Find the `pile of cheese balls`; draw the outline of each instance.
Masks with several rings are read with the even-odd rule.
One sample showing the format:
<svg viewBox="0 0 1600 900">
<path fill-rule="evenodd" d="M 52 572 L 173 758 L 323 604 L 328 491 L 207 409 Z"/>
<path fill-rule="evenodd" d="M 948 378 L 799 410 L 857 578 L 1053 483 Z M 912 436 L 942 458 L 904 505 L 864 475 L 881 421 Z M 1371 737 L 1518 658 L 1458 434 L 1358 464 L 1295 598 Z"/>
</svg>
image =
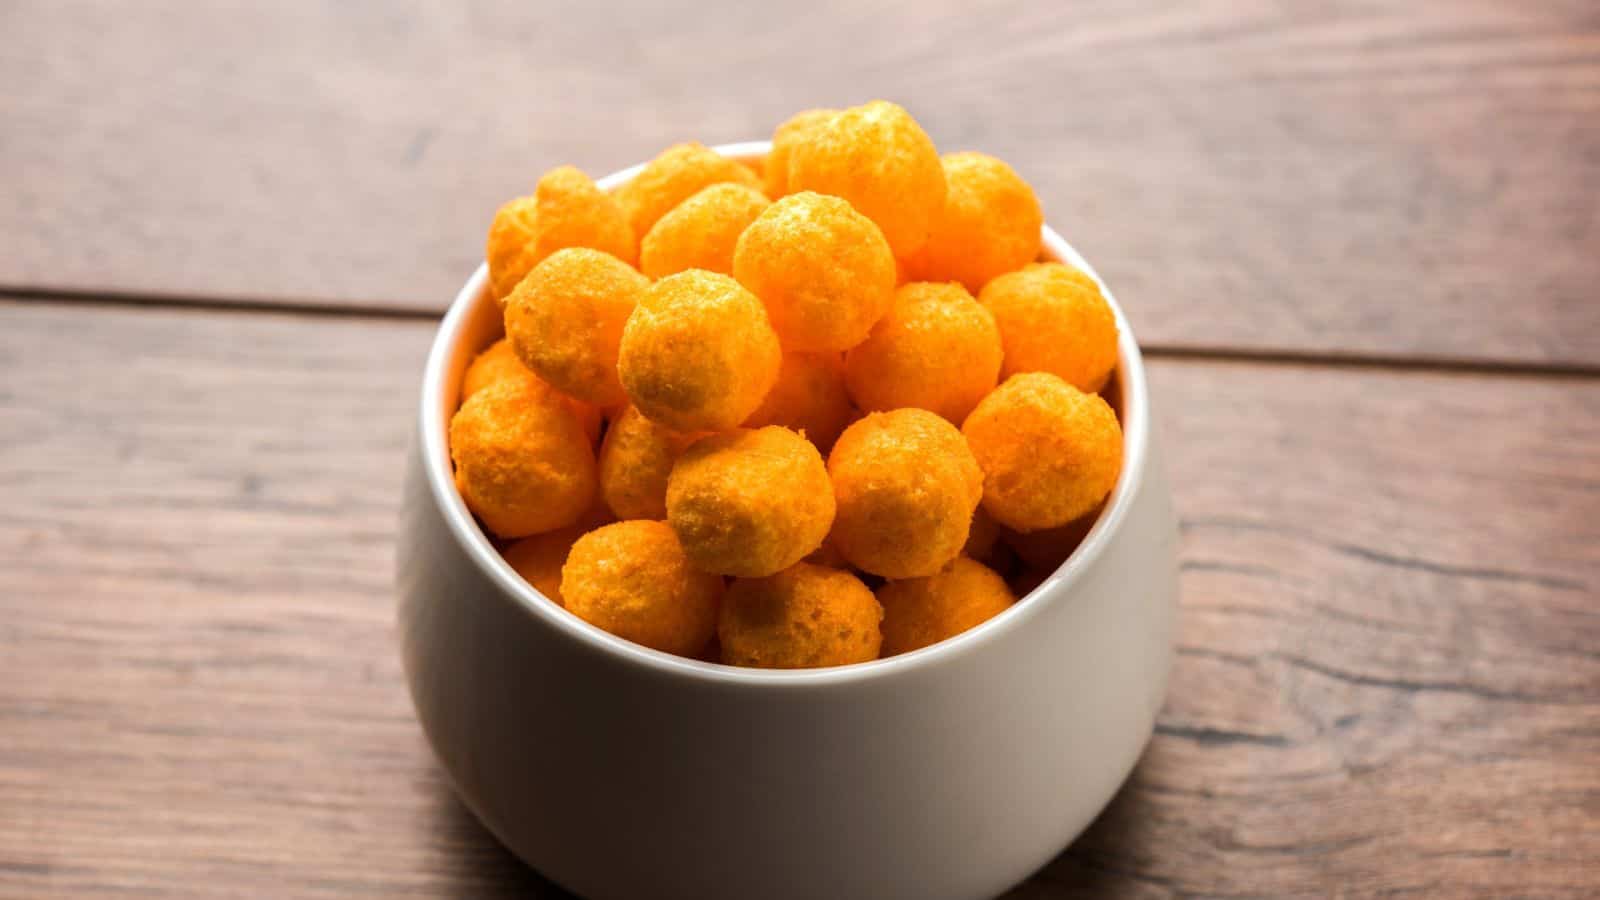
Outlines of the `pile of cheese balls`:
<svg viewBox="0 0 1600 900">
<path fill-rule="evenodd" d="M 497 212 L 487 239 L 488 288 L 504 310 L 505 335 L 467 368 L 449 436 L 457 488 L 511 566 L 546 597 L 608 632 L 657 650 L 739 666 L 794 668 L 851 664 L 910 651 L 958 634 L 1005 610 L 1070 554 L 1119 478 L 1123 450 L 1119 420 L 1102 396 L 1117 360 L 1117 324 L 1095 281 L 1067 265 L 1039 262 L 1042 212 L 1032 189 L 1007 164 L 979 152 L 941 155 L 905 109 L 881 100 L 850 109 L 804 111 L 779 127 L 760 170 L 696 144 L 674 145 L 609 194 L 572 166 L 555 169 Z"/>
</svg>

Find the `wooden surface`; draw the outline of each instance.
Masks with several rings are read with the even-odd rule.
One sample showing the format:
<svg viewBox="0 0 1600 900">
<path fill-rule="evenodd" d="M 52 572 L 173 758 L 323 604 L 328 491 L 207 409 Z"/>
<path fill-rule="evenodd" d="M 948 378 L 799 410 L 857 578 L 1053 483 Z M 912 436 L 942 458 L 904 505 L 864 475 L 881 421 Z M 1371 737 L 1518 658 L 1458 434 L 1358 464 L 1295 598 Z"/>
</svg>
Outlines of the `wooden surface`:
<svg viewBox="0 0 1600 900">
<path fill-rule="evenodd" d="M 393 646 L 390 568 L 398 480 L 428 323 L 30 303 L 0 306 L 4 508 L 0 518 L 0 830 L 0 896 L 70 896 L 122 890 L 166 896 L 248 895 L 268 884 L 289 896 L 504 896 L 544 885 L 502 852 L 451 799 L 414 722 Z M 1600 394 L 1592 380 L 1157 360 L 1152 371 L 1183 527 L 1183 613 L 1174 683 L 1155 738 L 1129 785 L 1085 838 L 1017 892 L 1020 897 L 1240 895 L 1395 891 L 1482 896 L 1582 896 L 1600 880 Z"/>
<path fill-rule="evenodd" d="M 620 10 L 528 3 L 250 2 L 11 0 L 0 8 L 0 182 L 7 200 L 0 204 L 0 287 L 439 311 L 476 262 L 491 212 L 553 165 L 574 161 L 596 175 L 640 160 L 681 139 L 721 142 L 759 138 L 795 109 L 888 96 L 909 105 L 945 149 L 984 149 L 1012 161 L 1037 187 L 1049 216 L 1121 291 L 1142 339 L 1155 346 L 1387 357 L 1407 355 L 1600 369 L 1600 6 L 1590 0 L 1420 0 L 1411 3 L 1121 0 L 1105 4 L 822 1 L 782 4 L 703 0 L 687 8 L 641 0 Z"/>
<path fill-rule="evenodd" d="M 881 95 L 906 100 L 945 147 L 982 147 L 1014 161 L 1038 186 L 1051 216 L 1112 281 L 1152 354 L 1152 381 L 1183 529 L 1182 614 L 1173 683 L 1154 738 L 1132 778 L 1091 830 L 1012 895 L 1026 900 L 1285 896 L 1592 897 L 1600 887 L 1600 8 L 1588 0 L 1534 2 L 1099 4 L 738 4 L 547 11 L 535 4 L 14 2 L 0 11 L 0 530 L 0 897 L 562 897 L 498 846 L 453 799 L 420 734 L 398 668 L 390 584 L 398 483 L 432 317 L 475 263 L 483 223 L 496 202 L 559 161 L 606 172 L 684 137 L 720 142 L 757 136 L 792 109 Z"/>
</svg>

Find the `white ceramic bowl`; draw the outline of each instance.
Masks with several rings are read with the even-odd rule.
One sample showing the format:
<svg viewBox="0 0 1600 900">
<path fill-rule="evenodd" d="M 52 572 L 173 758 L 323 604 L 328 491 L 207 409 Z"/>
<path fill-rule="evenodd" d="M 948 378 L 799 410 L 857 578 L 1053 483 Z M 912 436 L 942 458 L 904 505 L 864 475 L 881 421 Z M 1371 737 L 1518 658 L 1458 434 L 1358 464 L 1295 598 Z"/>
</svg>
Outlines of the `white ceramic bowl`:
<svg viewBox="0 0 1600 900">
<path fill-rule="evenodd" d="M 1174 630 L 1176 529 L 1151 419 L 1143 363 L 1121 309 L 1118 379 L 1126 458 L 1119 483 L 1098 523 L 1068 561 L 1013 609 L 953 639 L 895 658 L 827 670 L 773 671 L 730 668 L 666 655 L 614 637 L 555 607 L 518 577 L 484 537 L 453 487 L 446 435 L 464 366 L 500 329 L 481 267 L 446 313 L 426 363 L 418 427 L 406 478 L 397 560 L 401 650 L 419 720 L 463 801 L 502 842 L 553 881 L 591 898 L 771 898 L 977 898 L 998 894 L 1050 860 L 1088 825 L 1127 777 L 1147 741 L 1164 694 Z M 1044 229 L 1044 255 L 1093 271 L 1053 230 Z M 716 148 L 738 159 L 760 159 L 765 142 Z M 630 168 L 600 182 L 609 187 L 634 175 Z"/>
</svg>

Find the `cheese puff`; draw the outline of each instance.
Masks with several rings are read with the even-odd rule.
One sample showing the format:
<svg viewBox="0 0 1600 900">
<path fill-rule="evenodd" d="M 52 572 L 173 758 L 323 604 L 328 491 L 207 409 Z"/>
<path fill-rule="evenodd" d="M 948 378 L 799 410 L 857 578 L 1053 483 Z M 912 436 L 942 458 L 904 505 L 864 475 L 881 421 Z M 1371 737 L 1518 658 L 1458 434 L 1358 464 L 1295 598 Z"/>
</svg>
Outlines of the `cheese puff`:
<svg viewBox="0 0 1600 900">
<path fill-rule="evenodd" d="M 471 360 L 462 377 L 461 401 L 491 384 L 509 378 L 532 378 L 549 387 L 521 363 L 507 339 L 501 338 Z M 601 422 L 601 409 L 574 397 L 556 392 L 578 418 L 591 444 L 598 440 Z"/>
<path fill-rule="evenodd" d="M 712 184 L 727 182 L 742 184 L 757 190 L 761 188 L 761 180 L 751 169 L 696 142 L 673 145 L 645 165 L 634 178 L 617 190 L 616 197 L 635 235 L 645 236 L 658 220 L 685 200 Z"/>
<path fill-rule="evenodd" d="M 643 238 L 640 255 L 642 274 L 654 279 L 693 268 L 724 274 L 732 274 L 734 249 L 741 234 L 769 205 L 768 199 L 759 191 L 742 184 L 729 182 L 711 185 L 688 198 L 660 218 Z"/>
<path fill-rule="evenodd" d="M 812 668 L 866 662 L 877 658 L 882 640 L 879 624 L 884 614 L 869 588 L 850 573 L 802 562 L 767 577 L 737 579 L 726 592 L 717 625 L 724 664 L 766 668 Z"/>
<path fill-rule="evenodd" d="M 672 529 L 660 521 L 634 520 L 610 524 L 587 534 L 575 541 L 562 568 L 560 592 L 569 611 L 606 631 L 650 648 L 684 656 L 698 655 L 713 638 L 724 585 L 720 577 L 693 569 Z"/>
<path fill-rule="evenodd" d="M 878 227 L 840 198 L 800 191 L 775 202 L 744 231 L 734 251 L 734 276 L 762 300 L 786 349 L 794 351 L 840 351 L 860 343 L 889 309 L 893 296 L 896 263 Z"/>
<path fill-rule="evenodd" d="M 957 283 L 937 284 L 914 282 L 897 289 L 892 309 L 863 343 L 849 351 L 846 360 L 846 383 L 852 397 L 862 409 L 876 411 L 912 406 L 933 411 L 957 425 L 996 384 L 1003 357 L 1000 334 L 992 315 Z"/>
<path fill-rule="evenodd" d="M 785 569 L 820 547 L 834 520 L 835 502 L 827 470 L 816 447 L 794 432 L 776 425 L 753 430 L 741 429 L 707 437 L 692 444 L 674 464 L 667 487 L 667 518 L 694 564 L 704 571 L 747 577 L 761 577 Z"/>
<path fill-rule="evenodd" d="M 623 401 L 626 397 L 617 373 L 618 350 L 625 323 L 650 282 L 625 263 L 605 253 L 580 247 L 558 250 L 533 269 L 511 294 L 505 312 L 506 333 L 519 359 L 536 374 L 561 391 L 601 407 Z"/>
<path fill-rule="evenodd" d="M 1000 527 L 980 504 L 973 513 L 967 541 L 963 548 L 963 554 L 975 560 L 990 562 L 1001 534 Z"/>
<path fill-rule="evenodd" d="M 982 493 L 982 473 L 960 432 L 945 420 L 925 410 L 911 408 L 870 414 L 844 430 L 827 460 L 838 510 L 831 538 L 841 554 L 857 568 L 889 579 L 932 575 L 960 553 L 967 540 L 973 515 Z"/>
<path fill-rule="evenodd" d="M 934 143 L 904 108 L 881 100 L 842 111 L 809 131 L 807 139 L 790 149 L 788 187 L 792 191 L 811 191 L 841 197 L 879 226 L 896 256 L 909 257 L 925 243 L 946 199 L 945 174 Z"/>
<path fill-rule="evenodd" d="M 587 510 L 597 493 L 594 453 L 575 414 L 556 395 L 533 380 L 513 378 L 494 383 L 469 397 L 452 418 L 449 435 L 451 455 L 455 465 L 455 483 L 466 505 L 492 533 L 503 538 L 519 538 L 572 525 Z"/>
<path fill-rule="evenodd" d="M 772 137 L 770 149 L 763 166 L 765 191 L 768 196 L 775 200 L 789 194 L 788 183 L 789 158 L 793 148 L 809 140 L 812 132 L 820 125 L 831 119 L 840 110 L 823 108 L 806 110 L 796 114 L 778 126 Z"/>
<path fill-rule="evenodd" d="M 1089 512 L 1063 525 L 1024 533 L 1005 528 L 1002 533 L 1003 541 L 1030 567 L 1047 573 L 1052 572 L 1063 564 L 1083 541 L 1097 520 L 1104 507 L 1103 503 Z"/>
<path fill-rule="evenodd" d="M 667 485 L 672 466 L 684 450 L 702 435 L 696 432 L 678 432 L 652 422 L 629 405 L 610 425 L 601 446 L 598 463 L 598 473 L 601 495 L 609 509 L 620 519 L 665 519 Z"/>
<path fill-rule="evenodd" d="M 561 166 L 541 176 L 533 195 L 515 199 L 502 206 L 495 216 L 488 235 L 486 250 L 492 296 L 503 302 L 526 273 L 554 251 L 569 247 L 587 247 L 603 251 L 631 264 L 636 258 L 636 236 L 615 199 L 601 191 L 583 172 L 571 166 Z"/>
<path fill-rule="evenodd" d="M 560 590 L 562 568 L 573 544 L 582 536 L 602 524 L 581 523 L 515 541 L 502 551 L 503 558 L 521 577 L 544 596 L 559 606 L 565 606 Z"/>
<path fill-rule="evenodd" d="M 619 376 L 632 403 L 649 419 L 679 431 L 723 431 L 737 426 L 756 410 L 776 380 L 781 362 L 779 343 L 759 300 L 728 276 L 691 269 L 657 281 L 644 294 L 624 328 L 618 363 Z"/>
<path fill-rule="evenodd" d="M 1118 330 L 1114 314 L 1095 281 L 1080 270 L 1058 263 L 1038 263 L 995 278 L 980 292 L 980 302 L 994 314 L 1006 352 L 1001 377 L 1032 371 L 1051 372 L 1083 391 L 1098 392 L 1104 388 L 1117 361 Z"/>
<path fill-rule="evenodd" d="M 1122 466 L 1122 431 L 1113 410 L 1099 395 L 1085 393 L 1052 374 L 1040 372 L 1014 375 L 983 400 L 967 419 L 962 430 L 984 474 L 983 506 L 1000 524 L 1022 533 L 1062 526 L 1094 510 L 1114 488 Z"/>
<path fill-rule="evenodd" d="M 769 425 L 778 425 L 799 431 L 825 454 L 840 434 L 857 415 L 844 384 L 843 362 L 837 353 L 788 353 L 783 356 L 777 380 L 759 407 L 744 424 L 753 428 Z"/>
<path fill-rule="evenodd" d="M 958 557 L 933 576 L 886 582 L 875 593 L 884 611 L 882 653 L 886 657 L 916 650 L 957 635 L 1005 611 L 1016 599 L 1004 580 L 991 569 L 966 557 Z"/>
<path fill-rule="evenodd" d="M 1004 162 L 982 153 L 968 152 L 945 155 L 942 161 L 948 189 L 943 209 L 935 220 L 929 240 L 907 262 L 915 281 L 960 281 L 975 294 L 991 279 L 1032 262 L 1039 254 L 1043 216 L 1040 204 L 1031 187 Z"/>
</svg>

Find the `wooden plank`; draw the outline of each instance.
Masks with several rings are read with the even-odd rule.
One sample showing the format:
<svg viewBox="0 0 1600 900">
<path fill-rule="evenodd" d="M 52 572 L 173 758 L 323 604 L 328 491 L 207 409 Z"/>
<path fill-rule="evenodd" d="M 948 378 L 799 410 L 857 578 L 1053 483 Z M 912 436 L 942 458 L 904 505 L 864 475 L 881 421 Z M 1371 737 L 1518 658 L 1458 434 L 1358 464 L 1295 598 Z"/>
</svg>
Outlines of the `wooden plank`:
<svg viewBox="0 0 1600 900">
<path fill-rule="evenodd" d="M 550 895 L 550 888 L 496 847 L 450 797 L 412 717 L 393 646 L 390 570 L 397 487 L 428 329 L 422 323 L 42 304 L 0 306 L 0 896 L 475 896 Z M 1174 684 L 1156 736 L 1130 784 L 1077 845 L 1016 892 L 1023 898 L 1415 893 L 1430 896 L 1581 896 L 1600 881 L 1600 603 L 1600 393 L 1593 382 L 1378 370 L 1158 361 L 1152 374 L 1183 521 L 1183 612 Z"/>
<path fill-rule="evenodd" d="M 984 149 L 1010 160 L 1037 185 L 1050 217 L 1118 287 L 1143 338 L 1154 345 L 1483 360 L 1591 367 L 1600 359 L 1600 190 L 1600 21 L 1587 1 L 1280 4 L 1276 0 L 1126 1 L 1094 6 L 1015 2 L 979 11 L 953 0 L 865 5 L 836 0 L 774 6 L 707 0 L 692 12 L 650 3 L 619 13 L 598 4 L 552 10 L 530 3 L 153 2 L 22 0 L 0 7 L 0 83 L 23 88 L 0 92 L 0 287 L 440 310 L 476 262 L 491 211 L 550 166 L 572 161 L 597 174 L 643 159 L 679 139 L 721 142 L 759 138 L 795 109 L 886 96 L 908 104 L 946 149 Z"/>
</svg>

